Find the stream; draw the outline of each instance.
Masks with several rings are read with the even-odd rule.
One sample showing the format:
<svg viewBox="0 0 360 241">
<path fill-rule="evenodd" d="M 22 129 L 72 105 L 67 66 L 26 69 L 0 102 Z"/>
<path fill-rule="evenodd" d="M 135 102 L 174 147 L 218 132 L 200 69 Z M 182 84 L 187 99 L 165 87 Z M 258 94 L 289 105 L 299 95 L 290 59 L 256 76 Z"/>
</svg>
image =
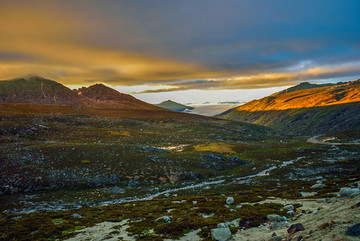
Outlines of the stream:
<svg viewBox="0 0 360 241">
<path fill-rule="evenodd" d="M 180 191 L 210 186 L 227 182 L 231 183 L 237 182 L 243 180 L 250 179 L 258 177 L 271 175 L 270 174 L 271 171 L 288 166 L 304 158 L 306 158 L 303 156 L 290 161 L 286 161 L 278 165 L 271 166 L 255 174 L 240 177 L 236 177 L 198 183 L 176 188 L 172 188 L 142 197 L 136 197 L 136 196 L 124 198 L 105 201 L 101 201 L 94 204 L 88 204 L 80 201 L 78 202 L 66 202 L 62 200 L 50 201 L 38 201 L 32 200 L 31 196 L 35 197 L 38 195 L 22 195 L 18 197 L 25 200 L 20 201 L 25 207 L 9 210 L 6 212 L 17 213 L 31 213 L 41 211 L 56 211 L 74 209 L 79 208 L 86 205 L 91 206 L 99 206 L 115 204 L 140 201 L 151 200 L 160 196 L 165 195 L 165 196 Z"/>
</svg>

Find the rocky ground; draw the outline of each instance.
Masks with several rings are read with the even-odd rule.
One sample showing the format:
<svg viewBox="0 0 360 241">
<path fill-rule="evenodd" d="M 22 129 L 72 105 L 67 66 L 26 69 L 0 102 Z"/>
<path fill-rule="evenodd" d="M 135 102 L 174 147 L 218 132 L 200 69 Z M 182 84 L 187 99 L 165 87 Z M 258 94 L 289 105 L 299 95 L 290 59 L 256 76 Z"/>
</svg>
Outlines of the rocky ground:
<svg viewBox="0 0 360 241">
<path fill-rule="evenodd" d="M 356 214 L 342 217 L 346 206 L 357 204 L 355 198 L 345 198 L 334 195 L 343 187 L 356 187 L 360 178 L 359 145 L 323 145 L 305 142 L 310 136 L 284 136 L 264 127 L 215 119 L 207 120 L 201 118 L 183 119 L 131 119 L 98 117 L 83 115 L 30 115 L 12 116 L 1 116 L 0 143 L 0 240 L 62 240 L 67 239 L 88 240 L 175 240 L 210 240 L 218 226 L 225 237 L 241 240 L 269 240 L 274 233 L 283 238 L 299 238 L 317 240 L 317 233 L 334 231 L 334 233 L 349 239 L 344 233 L 349 225 L 357 223 Z M 291 224 L 301 223 L 305 229 L 292 235 L 286 232 Z M 354 137 L 345 133 L 337 133 L 337 139 L 351 141 Z M 276 215 L 277 223 L 270 223 L 268 215 Z M 293 214 L 283 208 L 289 204 L 293 204 Z M 332 208 L 339 211 L 338 218 L 332 216 Z M 328 227 L 321 229 L 317 227 L 327 223 Z M 357 207 L 348 212 L 356 212 Z"/>
<path fill-rule="evenodd" d="M 281 203 L 285 208 L 293 203 L 301 206 L 294 211 L 295 217 L 289 218 L 281 221 L 281 224 L 267 223 L 257 228 L 252 228 L 236 233 L 233 238 L 236 240 L 255 240 L 262 241 L 273 240 L 324 240 L 322 241 L 341 240 L 360 240 L 360 226 L 355 226 L 360 223 L 360 196 L 357 188 L 357 195 L 350 196 L 338 195 L 332 198 L 312 199 L 289 200 L 279 199 L 267 200 L 264 202 L 272 202 Z M 349 231 L 353 226 L 357 227 L 353 231 Z M 294 234 L 291 227 L 298 227 L 298 229 L 294 228 Z"/>
<path fill-rule="evenodd" d="M 314 199 L 310 198 L 304 199 L 294 199 L 290 200 L 277 198 L 270 198 L 250 205 L 254 205 L 268 203 L 276 203 L 281 204 L 283 210 L 287 211 L 287 214 L 283 216 L 269 214 L 266 222 L 257 227 L 249 228 L 241 227 L 240 223 L 240 219 L 231 220 L 223 223 L 219 223 L 217 228 L 211 230 L 211 236 L 213 240 L 265 241 L 298 240 L 347 241 L 360 240 L 360 202 L 359 189 L 355 188 L 344 188 L 338 193 L 334 193 L 334 197 Z M 124 220 L 120 222 L 103 222 L 90 227 L 75 231 L 75 236 L 66 240 L 72 241 L 89 240 L 137 240 L 137 236 L 130 235 L 130 233 L 126 231 L 129 227 L 129 220 Z M 200 229 L 195 230 L 191 230 L 176 240 L 190 241 L 203 240 L 198 234 Z M 232 204 L 233 199 L 229 196 L 225 202 Z M 229 227 L 238 229 L 233 235 Z M 236 206 L 246 205 L 249 203 L 241 203 Z M 171 218 L 166 216 L 169 222 L 171 222 Z"/>
</svg>

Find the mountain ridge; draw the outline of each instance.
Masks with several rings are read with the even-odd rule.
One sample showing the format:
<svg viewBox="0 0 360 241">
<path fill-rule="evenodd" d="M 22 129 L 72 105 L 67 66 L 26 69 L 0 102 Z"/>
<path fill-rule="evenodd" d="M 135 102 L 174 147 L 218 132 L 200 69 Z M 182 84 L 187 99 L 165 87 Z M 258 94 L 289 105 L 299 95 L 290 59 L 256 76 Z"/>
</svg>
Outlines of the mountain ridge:
<svg viewBox="0 0 360 241">
<path fill-rule="evenodd" d="M 356 102 L 360 102 L 360 81 L 356 80 L 348 83 L 331 85 L 321 85 L 321 87 L 313 88 L 308 88 L 299 90 L 290 90 L 294 87 L 289 88 L 290 92 L 282 91 L 260 99 L 251 101 L 235 109 L 237 110 L 248 111 L 282 110 L 324 106 L 335 104 Z"/>
<path fill-rule="evenodd" d="M 329 131 L 333 131 L 349 129 L 360 129 L 360 80 L 356 80 L 351 82 L 324 86 L 287 92 L 285 91 L 276 93 L 266 97 L 246 103 L 246 104 L 227 111 L 217 116 L 221 118 L 255 124 L 266 126 L 288 134 L 304 135 L 323 134 Z"/>
<path fill-rule="evenodd" d="M 81 106 L 85 105 L 84 101 L 81 97 L 74 94 L 72 90 L 59 83 L 55 81 L 38 76 L 25 76 L 25 77 L 8 80 L 0 81 L 0 103 L 22 103 L 43 104 L 66 105 L 74 105 Z"/>
<path fill-rule="evenodd" d="M 0 81 L 0 103 L 9 104 L 14 103 L 49 105 L 64 105 L 73 106 L 77 108 L 93 108 L 116 109 L 133 109 L 156 110 L 165 110 L 137 99 L 133 96 L 121 93 L 116 90 L 101 84 L 97 84 L 87 87 L 82 87 L 77 90 L 73 90 L 55 81 L 40 76 L 28 75 L 27 76 L 10 80 L 6 80 Z"/>
</svg>

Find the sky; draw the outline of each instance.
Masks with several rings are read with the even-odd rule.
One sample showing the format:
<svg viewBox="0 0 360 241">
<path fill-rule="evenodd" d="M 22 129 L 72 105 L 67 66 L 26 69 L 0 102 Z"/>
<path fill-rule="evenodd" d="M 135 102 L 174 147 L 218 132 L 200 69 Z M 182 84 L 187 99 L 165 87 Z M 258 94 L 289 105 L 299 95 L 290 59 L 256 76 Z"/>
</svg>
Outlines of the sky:
<svg viewBox="0 0 360 241">
<path fill-rule="evenodd" d="M 179 1 L 157 0 L 31 0 L 1 0 L 0 15 L 0 79 L 5 80 L 29 74 L 35 74 L 52 79 L 72 88 L 91 85 L 97 83 L 103 83 L 152 103 L 168 99 L 191 103 L 251 100 L 305 81 L 317 83 L 354 80 L 360 77 L 360 1 L 356 0 L 276 0 L 185 0 Z"/>
</svg>

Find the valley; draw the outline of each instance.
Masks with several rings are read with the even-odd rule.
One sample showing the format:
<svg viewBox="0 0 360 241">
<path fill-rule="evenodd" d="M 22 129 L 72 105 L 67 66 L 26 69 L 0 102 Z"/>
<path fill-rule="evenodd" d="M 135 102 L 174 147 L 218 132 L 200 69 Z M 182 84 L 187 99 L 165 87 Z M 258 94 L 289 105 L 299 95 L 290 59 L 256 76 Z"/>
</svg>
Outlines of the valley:
<svg viewBox="0 0 360 241">
<path fill-rule="evenodd" d="M 337 203 L 337 194 L 342 187 L 355 187 L 360 180 L 360 171 L 358 136 L 358 130 L 339 130 L 318 135 L 316 130 L 308 130 L 310 134 L 294 135 L 282 129 L 217 118 L 171 111 L 140 102 L 100 85 L 81 90 L 86 105 L 75 103 L 68 105 L 29 103 L 2 103 L 0 111 L 1 130 L 0 135 L 0 212 L 1 239 L 6 240 L 64 240 L 72 238 L 82 239 L 81 233 L 89 232 L 98 225 L 110 225 L 108 233 L 103 234 L 102 239 L 147 240 L 171 240 L 193 235 L 191 239 L 209 240 L 213 231 L 219 223 L 238 220 L 239 224 L 230 227 L 233 237 L 241 236 L 241 232 L 263 225 L 273 229 L 267 215 L 277 213 L 289 219 L 296 219 L 282 210 L 280 204 L 273 199 L 283 202 L 302 203 L 310 197 L 315 202 L 324 198 Z M 125 226 L 120 233 L 111 232 L 113 225 Z M 235 204 L 226 204 L 228 197 L 235 199 Z M 134 102 L 125 109 L 120 106 L 129 101 Z M 301 211 L 301 204 L 295 207 Z M 36 78 L 41 82 L 47 80 Z"/>
<path fill-rule="evenodd" d="M 332 197 L 331 192 L 336 191 L 352 177 L 359 181 L 358 171 L 360 166 L 358 159 L 360 147 L 344 145 L 338 146 L 307 143 L 308 136 L 290 136 L 279 134 L 268 128 L 255 125 L 212 118 L 205 118 L 185 114 L 180 118 L 128 118 L 35 113 L 23 115 L 4 112 L 1 116 L 1 201 L 2 220 L 13 217 L 22 217 L 15 222 L 20 224 L 32 217 L 42 220 L 38 215 L 46 211 L 45 217 L 52 215 L 64 217 L 73 212 L 84 216 L 88 212 L 106 209 L 109 216 L 117 212 L 112 209 L 126 207 L 129 203 L 137 207 L 152 205 L 156 208 L 165 208 L 168 201 L 178 208 L 176 202 L 184 200 L 213 200 L 210 204 L 220 210 L 208 209 L 200 212 L 217 213 L 221 210 L 223 195 L 231 196 L 244 202 L 257 202 L 267 197 L 294 198 L 301 198 L 301 192 L 313 192 L 312 185 L 319 180 L 325 180 L 326 188 L 316 191 L 316 197 Z M 65 226 L 55 225 L 50 233 L 36 232 L 33 237 L 70 237 L 77 232 L 64 232 Z M 229 213 L 222 218 L 218 216 L 203 231 L 204 235 L 221 219 L 231 219 L 242 216 L 242 212 Z M 137 229 L 128 229 L 129 234 L 135 237 L 157 237 L 156 232 L 150 235 L 139 234 Z M 92 225 L 93 221 L 86 219 L 74 224 L 76 227 Z M 191 221 L 187 221 L 179 230 L 200 226 Z M 16 231 L 11 231 L 13 236 L 21 240 L 21 234 Z M 259 224 L 257 220 L 249 223 L 250 227 Z M 174 233 L 160 232 L 173 237 L 178 231 Z M 143 223 L 147 229 L 156 225 Z M 74 221 L 67 220 L 67 225 Z M 113 220 L 107 217 L 103 220 Z M 97 219 L 96 223 L 103 219 Z"/>
</svg>

